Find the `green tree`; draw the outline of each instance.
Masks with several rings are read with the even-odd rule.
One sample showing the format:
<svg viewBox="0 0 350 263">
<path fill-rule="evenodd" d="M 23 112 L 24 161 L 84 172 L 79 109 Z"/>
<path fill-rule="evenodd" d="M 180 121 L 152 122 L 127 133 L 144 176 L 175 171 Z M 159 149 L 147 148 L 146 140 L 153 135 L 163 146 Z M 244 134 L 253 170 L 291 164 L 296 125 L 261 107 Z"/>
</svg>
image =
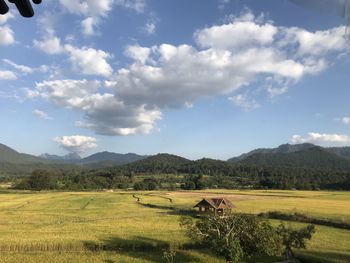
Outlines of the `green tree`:
<svg viewBox="0 0 350 263">
<path fill-rule="evenodd" d="M 210 247 L 215 254 L 225 257 L 227 262 L 237 262 L 243 258 L 249 258 L 258 255 L 264 255 L 271 256 L 280 254 L 281 250 L 281 240 L 276 231 L 267 220 L 252 215 L 238 214 L 231 214 L 225 217 L 213 216 L 205 217 L 195 222 L 190 218 L 181 218 L 180 225 L 186 229 L 187 236 L 193 240 L 203 245 Z"/>
<path fill-rule="evenodd" d="M 45 170 L 35 170 L 31 173 L 33 174 L 29 177 L 27 182 L 30 189 L 37 190 L 37 191 L 44 190 L 48 190 L 57 188 L 57 183 L 49 172 Z"/>
<path fill-rule="evenodd" d="M 291 227 L 286 227 L 285 224 L 281 223 L 278 227 L 277 229 L 277 233 L 281 236 L 285 252 L 285 258 L 288 260 L 294 258 L 293 250 L 291 249 L 296 248 L 306 248 L 306 239 L 310 240 L 315 232 L 315 226 L 313 225 L 309 225 L 303 228 L 299 229 L 294 229 Z"/>
</svg>

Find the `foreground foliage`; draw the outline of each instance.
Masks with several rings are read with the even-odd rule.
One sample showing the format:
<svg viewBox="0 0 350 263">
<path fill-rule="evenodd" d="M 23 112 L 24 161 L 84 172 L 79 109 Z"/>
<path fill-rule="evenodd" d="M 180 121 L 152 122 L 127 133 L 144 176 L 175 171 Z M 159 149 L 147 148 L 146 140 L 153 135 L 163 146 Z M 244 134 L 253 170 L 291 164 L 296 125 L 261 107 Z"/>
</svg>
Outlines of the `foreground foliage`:
<svg viewBox="0 0 350 263">
<path fill-rule="evenodd" d="M 285 256 L 287 260 L 294 258 L 293 248 L 301 249 L 299 248 L 305 249 L 306 247 L 306 239 L 310 240 L 315 232 L 315 226 L 313 225 L 309 225 L 303 228 L 299 229 L 295 229 L 291 227 L 286 227 L 286 225 L 282 223 L 278 226 L 277 231 L 278 235 L 282 237 L 283 246 L 285 247 Z"/>
<path fill-rule="evenodd" d="M 230 213 L 222 217 L 223 216 L 208 215 L 196 221 L 188 217 L 181 218 L 180 225 L 186 229 L 186 233 L 188 237 L 202 245 L 211 249 L 216 255 L 225 257 L 227 262 L 240 262 L 243 258 L 247 259 L 259 256 L 276 256 L 281 254 L 283 245 L 286 259 L 289 260 L 294 258 L 293 248 L 302 249 L 306 249 L 306 239 L 310 240 L 315 231 L 314 225 L 309 225 L 303 228 L 297 229 L 290 227 L 286 227 L 283 222 L 275 229 L 270 222 L 260 217 L 253 215 L 234 213 Z"/>
<path fill-rule="evenodd" d="M 260 256 L 264 255 L 269 256 L 279 255 L 281 251 L 281 241 L 279 235 L 268 221 L 252 215 L 238 214 L 230 214 L 224 217 L 216 216 L 207 216 L 196 222 L 189 218 L 182 218 L 180 224 L 186 228 L 186 234 L 192 239 L 212 249 L 215 254 L 222 256 L 229 262 L 238 262 L 243 258 L 249 258 L 253 256 Z"/>
</svg>

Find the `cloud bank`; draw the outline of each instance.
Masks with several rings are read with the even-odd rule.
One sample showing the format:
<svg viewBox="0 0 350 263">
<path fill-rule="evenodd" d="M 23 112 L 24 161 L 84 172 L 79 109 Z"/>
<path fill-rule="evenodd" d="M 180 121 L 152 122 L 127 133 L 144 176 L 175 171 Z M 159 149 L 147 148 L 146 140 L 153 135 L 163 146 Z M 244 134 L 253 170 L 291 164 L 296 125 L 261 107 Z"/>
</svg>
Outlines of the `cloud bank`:
<svg viewBox="0 0 350 263">
<path fill-rule="evenodd" d="M 31 96 L 41 97 L 57 105 L 83 112 L 84 118 L 76 123 L 78 127 L 83 127 L 104 135 L 129 135 L 139 133 L 147 134 L 156 128 L 156 122 L 162 118 L 162 112 L 167 109 L 178 109 L 186 107 L 203 97 L 226 96 L 236 105 L 248 109 L 258 108 L 259 104 L 255 99 L 247 96 L 246 89 L 254 84 L 265 89 L 266 94 L 272 98 L 286 93 L 289 87 L 306 76 L 319 74 L 329 66 L 329 61 L 336 54 L 348 52 L 348 47 L 344 34 L 344 26 L 322 31 L 310 32 L 304 29 L 295 27 L 280 27 L 262 17 L 256 17 L 249 11 L 238 17 L 234 17 L 230 22 L 197 30 L 194 34 L 195 45 L 184 44 L 180 45 L 162 44 L 149 47 L 134 45 L 126 47 L 125 54 L 131 61 L 128 66 L 113 70 L 108 61 L 110 54 L 101 50 L 64 44 L 60 39 L 52 35 L 49 39 L 33 43 L 49 54 L 61 54 L 66 55 L 74 68 L 83 75 L 100 76 L 104 80 L 79 80 L 65 79 L 39 82 L 31 92 Z"/>
<path fill-rule="evenodd" d="M 326 145 L 327 146 L 336 144 L 337 145 L 344 146 L 348 146 L 350 143 L 350 136 L 342 134 L 323 134 L 314 132 L 310 132 L 305 136 L 295 135 L 289 140 L 293 143 L 313 143 L 317 144 Z"/>
</svg>

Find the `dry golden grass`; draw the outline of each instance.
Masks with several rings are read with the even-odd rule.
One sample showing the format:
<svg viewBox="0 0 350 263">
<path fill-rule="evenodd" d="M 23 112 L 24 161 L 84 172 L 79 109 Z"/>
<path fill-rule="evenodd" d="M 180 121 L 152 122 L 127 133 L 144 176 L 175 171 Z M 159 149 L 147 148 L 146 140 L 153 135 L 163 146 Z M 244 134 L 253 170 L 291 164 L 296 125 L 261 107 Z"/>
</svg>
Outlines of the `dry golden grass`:
<svg viewBox="0 0 350 263">
<path fill-rule="evenodd" d="M 178 192 L 89 192 L 48 192 L 36 193 L 26 192 L 20 193 L 6 192 L 0 193 L 0 262 L 164 262 L 160 250 L 167 244 L 180 246 L 189 241 L 184 235 L 178 224 L 179 217 L 165 207 L 190 208 L 204 196 L 225 196 L 231 199 L 236 205 L 239 211 L 255 213 L 274 210 L 303 212 L 316 217 L 350 221 L 350 193 L 340 192 L 249 191 L 210 190 L 212 191 Z M 308 251 L 309 255 L 316 255 L 316 251 L 326 251 L 350 260 L 350 231 L 333 228 L 317 226 L 317 232 L 314 238 L 310 243 Z M 189 250 L 179 250 L 176 262 L 223 262 L 206 252 L 197 252 Z M 140 203 L 156 205 L 161 207 L 149 207 L 139 204 L 133 196 L 134 193 L 140 198 Z"/>
</svg>

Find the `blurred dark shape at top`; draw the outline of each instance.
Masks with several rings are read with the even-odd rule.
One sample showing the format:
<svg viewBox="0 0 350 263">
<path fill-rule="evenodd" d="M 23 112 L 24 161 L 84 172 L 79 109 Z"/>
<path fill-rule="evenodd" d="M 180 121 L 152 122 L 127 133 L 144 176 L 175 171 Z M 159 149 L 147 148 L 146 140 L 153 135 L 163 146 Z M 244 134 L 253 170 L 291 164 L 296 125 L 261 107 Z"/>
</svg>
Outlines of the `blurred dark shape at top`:
<svg viewBox="0 0 350 263">
<path fill-rule="evenodd" d="M 347 27 L 347 34 L 349 37 L 350 29 L 349 31 L 350 25 L 350 0 L 289 0 L 292 2 L 300 6 L 313 10 L 325 13 L 326 14 L 330 14 L 339 16 L 345 18 L 346 23 Z"/>
<path fill-rule="evenodd" d="M 32 7 L 31 2 L 28 0 L 7 0 L 11 3 L 14 3 L 16 6 L 18 10 L 23 17 L 33 17 L 34 15 L 34 11 Z M 5 15 L 9 10 L 9 8 L 7 4 L 4 0 L 0 0 L 0 15 Z M 33 0 L 31 1 L 35 4 L 39 4 L 43 1 L 41 0 Z"/>
</svg>

